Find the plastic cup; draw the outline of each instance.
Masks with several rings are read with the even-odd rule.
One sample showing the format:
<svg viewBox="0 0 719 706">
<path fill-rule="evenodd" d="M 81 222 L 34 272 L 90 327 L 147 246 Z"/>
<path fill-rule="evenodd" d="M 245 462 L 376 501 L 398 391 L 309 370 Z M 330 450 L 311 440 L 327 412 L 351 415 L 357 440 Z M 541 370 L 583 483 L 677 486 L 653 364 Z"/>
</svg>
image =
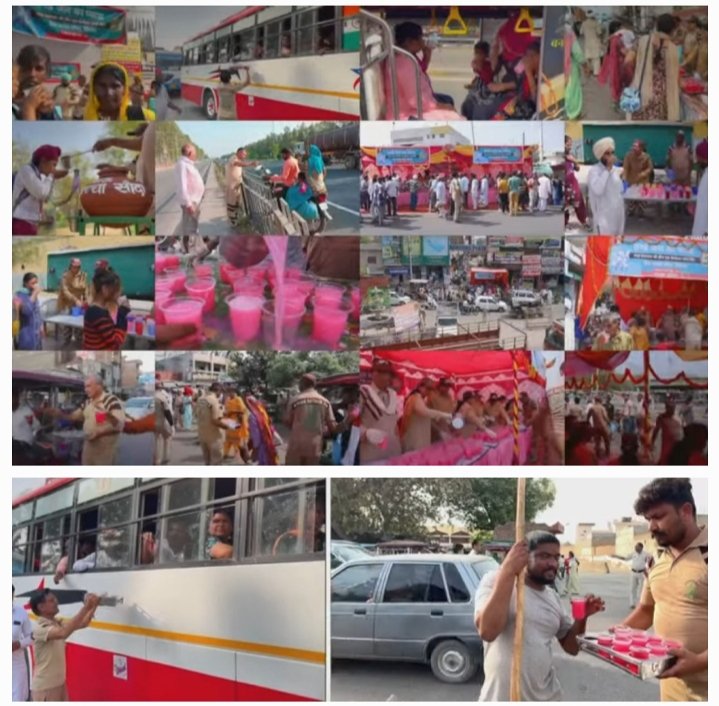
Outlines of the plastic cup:
<svg viewBox="0 0 719 706">
<path fill-rule="evenodd" d="M 164 317 L 164 323 L 169 325 L 174 324 L 195 324 L 198 334 L 202 328 L 202 316 L 204 304 L 204 300 L 196 298 L 186 297 L 175 297 L 163 302 L 158 306 Z"/>
<path fill-rule="evenodd" d="M 95 421 L 97 425 L 105 424 L 107 420 L 107 412 L 104 410 L 95 410 Z"/>
<path fill-rule="evenodd" d="M 358 286 L 351 289 L 351 299 L 353 308 L 352 311 L 353 318 L 357 319 L 360 317 L 361 301 L 361 292 Z"/>
<path fill-rule="evenodd" d="M 338 309 L 341 304 L 344 294 L 344 288 L 333 285 L 320 285 L 316 287 L 314 294 L 314 301 L 316 306 L 334 306 Z"/>
<path fill-rule="evenodd" d="M 246 343 L 257 338 L 259 334 L 264 301 L 261 297 L 242 294 L 234 294 L 227 298 L 233 332 L 237 341 L 241 343 Z"/>
<path fill-rule="evenodd" d="M 213 277 L 214 273 L 212 265 L 199 263 L 193 266 L 194 277 L 199 279 L 204 278 Z"/>
<path fill-rule="evenodd" d="M 654 657 L 664 657 L 668 656 L 669 649 L 663 644 L 655 643 L 651 643 L 648 647 L 650 654 Z"/>
<path fill-rule="evenodd" d="M 175 255 L 171 255 L 156 253 L 155 264 L 155 271 L 161 273 L 168 269 L 175 269 L 180 267 L 180 258 Z"/>
<path fill-rule="evenodd" d="M 142 336 L 144 329 L 144 319 L 139 316 L 135 318 L 135 334 L 138 336 Z"/>
<path fill-rule="evenodd" d="M 234 277 L 238 275 L 243 273 L 243 270 L 235 267 L 232 264 L 224 262 L 219 265 L 219 269 L 220 279 L 223 283 L 231 284 Z"/>
<path fill-rule="evenodd" d="M 285 301 L 282 322 L 282 345 L 283 349 L 292 349 L 296 341 L 297 333 L 305 313 L 305 306 L 303 301 Z M 263 335 L 266 345 L 270 348 L 274 348 L 275 344 L 275 328 L 276 316 L 274 303 L 268 302 L 263 306 L 262 313 L 262 319 Z"/>
<path fill-rule="evenodd" d="M 255 280 L 243 276 L 237 278 L 232 281 L 233 292 L 237 294 L 245 294 L 262 298 L 264 298 L 264 283 L 258 282 Z"/>
<path fill-rule="evenodd" d="M 614 639 L 611 634 L 607 633 L 603 633 L 597 636 L 597 643 L 601 646 L 611 647 L 614 641 Z"/>
<path fill-rule="evenodd" d="M 299 280 L 304 274 L 303 270 L 298 268 L 288 268 L 285 272 L 285 280 Z"/>
<path fill-rule="evenodd" d="M 203 299 L 204 303 L 203 312 L 208 313 L 213 311 L 215 306 L 215 287 L 216 281 L 212 276 L 185 282 L 185 288 L 190 296 Z"/>
<path fill-rule="evenodd" d="M 630 649 L 630 655 L 636 659 L 643 660 L 648 659 L 650 655 L 650 651 L 646 647 L 640 646 L 632 646 Z"/>
<path fill-rule="evenodd" d="M 268 278 L 268 271 L 266 267 L 262 266 L 254 266 L 241 271 L 243 271 L 247 277 L 250 277 L 259 281 L 265 282 Z M 274 282 L 274 270 L 271 270 L 272 274 L 272 278 Z"/>
<path fill-rule="evenodd" d="M 622 653 L 628 653 L 632 643 L 628 640 L 622 640 L 616 639 L 613 641 L 612 648 L 616 651 Z"/>
<path fill-rule="evenodd" d="M 136 331 L 136 317 L 131 314 L 127 316 L 127 333 L 133 335 Z"/>
<path fill-rule="evenodd" d="M 83 311 L 82 307 L 78 306 L 73 306 L 71 309 L 71 315 L 74 316 L 81 316 L 83 312 Z"/>
<path fill-rule="evenodd" d="M 643 647 L 647 645 L 648 641 L 648 636 L 644 635 L 632 635 L 631 641 L 633 646 L 639 646 Z"/>
<path fill-rule="evenodd" d="M 161 308 L 161 304 L 171 299 L 174 295 L 171 290 L 156 290 L 155 295 L 155 315 L 156 323 L 161 324 L 161 325 L 166 323 L 164 313 Z"/>
<path fill-rule="evenodd" d="M 345 331 L 347 326 L 348 310 L 339 308 L 333 305 L 315 306 L 313 317 L 313 338 L 333 349 L 337 348 L 341 338 Z"/>
<path fill-rule="evenodd" d="M 584 597 L 578 597 L 576 598 L 571 598 L 571 604 L 572 616 L 575 620 L 579 620 L 586 619 L 587 599 Z"/>
</svg>

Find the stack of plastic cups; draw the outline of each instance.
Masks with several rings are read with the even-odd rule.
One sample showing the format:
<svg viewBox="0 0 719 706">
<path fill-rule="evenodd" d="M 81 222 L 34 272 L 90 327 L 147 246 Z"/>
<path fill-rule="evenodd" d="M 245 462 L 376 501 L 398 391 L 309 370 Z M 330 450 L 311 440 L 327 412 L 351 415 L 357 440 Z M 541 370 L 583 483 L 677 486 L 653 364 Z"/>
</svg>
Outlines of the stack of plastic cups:
<svg viewBox="0 0 719 706">
<path fill-rule="evenodd" d="M 216 282 L 213 277 L 205 277 L 185 282 L 185 288 L 192 297 L 203 299 L 204 303 L 203 313 L 211 313 L 215 307 L 215 286 Z"/>
<path fill-rule="evenodd" d="M 343 306 L 344 288 L 339 286 L 322 284 L 315 288 L 313 303 L 313 338 L 326 345 L 332 350 L 337 348 L 346 329 L 349 310 Z"/>
<path fill-rule="evenodd" d="M 161 273 L 169 269 L 177 269 L 180 265 L 180 257 L 176 255 L 170 255 L 157 252 L 155 258 L 155 273 Z"/>
<path fill-rule="evenodd" d="M 174 277 L 167 277 L 163 275 L 155 278 L 155 300 L 156 320 L 158 324 L 166 324 L 161 304 L 172 298 L 173 294 L 174 294 L 173 287 L 175 281 Z"/>
<path fill-rule="evenodd" d="M 264 299 L 255 295 L 238 293 L 230 296 L 226 299 L 229 310 L 232 328 L 236 341 L 240 344 L 246 344 L 257 339 L 259 335 Z"/>
</svg>

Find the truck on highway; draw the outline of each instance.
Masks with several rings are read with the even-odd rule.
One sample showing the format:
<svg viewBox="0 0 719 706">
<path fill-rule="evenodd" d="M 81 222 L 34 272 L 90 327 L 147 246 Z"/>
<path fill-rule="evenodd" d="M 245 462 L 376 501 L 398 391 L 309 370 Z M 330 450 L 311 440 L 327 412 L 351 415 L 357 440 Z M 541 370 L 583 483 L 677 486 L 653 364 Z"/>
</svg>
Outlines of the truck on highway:
<svg viewBox="0 0 719 706">
<path fill-rule="evenodd" d="M 358 169 L 360 152 L 359 133 L 359 122 L 350 122 L 340 126 L 328 129 L 318 133 L 304 143 L 299 142 L 294 145 L 295 153 L 306 159 L 310 144 L 316 144 L 320 149 L 326 164 L 342 163 L 347 170 Z"/>
</svg>

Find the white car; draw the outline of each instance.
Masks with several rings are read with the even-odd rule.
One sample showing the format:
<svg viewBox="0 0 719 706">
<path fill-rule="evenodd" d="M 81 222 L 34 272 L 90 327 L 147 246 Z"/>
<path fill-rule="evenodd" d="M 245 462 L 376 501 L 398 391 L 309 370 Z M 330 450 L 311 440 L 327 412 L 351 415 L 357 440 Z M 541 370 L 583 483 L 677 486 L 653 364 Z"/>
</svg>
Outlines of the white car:
<svg viewBox="0 0 719 706">
<path fill-rule="evenodd" d="M 437 337 L 450 337 L 459 335 L 458 320 L 456 316 L 448 317 L 450 316 L 438 316 L 436 324 Z"/>
<path fill-rule="evenodd" d="M 511 299 L 512 307 L 537 306 L 541 305 L 541 300 L 537 293 L 529 290 L 516 290 L 512 292 Z"/>
<path fill-rule="evenodd" d="M 389 296 L 390 298 L 390 306 L 394 307 L 403 305 L 408 304 L 412 301 L 410 297 L 405 295 L 399 295 L 392 291 Z"/>
<path fill-rule="evenodd" d="M 507 303 L 493 296 L 484 295 L 480 295 L 475 298 L 475 303 L 481 312 L 507 312 L 509 309 Z"/>
</svg>

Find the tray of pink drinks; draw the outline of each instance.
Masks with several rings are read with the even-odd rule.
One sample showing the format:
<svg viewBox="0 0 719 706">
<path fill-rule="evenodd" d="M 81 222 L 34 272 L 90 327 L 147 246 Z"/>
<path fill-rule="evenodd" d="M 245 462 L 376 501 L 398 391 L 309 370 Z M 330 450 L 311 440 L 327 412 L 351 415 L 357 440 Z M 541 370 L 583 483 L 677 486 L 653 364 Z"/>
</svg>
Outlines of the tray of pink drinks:
<svg viewBox="0 0 719 706">
<path fill-rule="evenodd" d="M 361 301 L 359 288 L 318 279 L 298 268 L 287 268 L 281 271 L 281 280 L 272 264 L 261 264 L 246 268 L 237 268 L 228 263 L 220 262 L 216 272 L 212 264 L 201 263 L 187 270 L 182 269 L 179 256 L 157 255 L 156 262 L 156 300 L 157 322 L 161 324 L 195 324 L 198 333 L 174 344 L 181 346 L 195 347 L 204 343 L 204 329 L 216 330 L 222 336 L 224 328 L 228 344 L 240 349 L 263 347 L 278 350 L 341 349 L 343 337 L 349 333 L 351 322 L 359 320 Z"/>
<path fill-rule="evenodd" d="M 658 677 L 675 659 L 668 651 L 682 647 L 680 642 L 667 640 L 642 630 L 636 630 L 622 626 L 617 626 L 604 633 L 588 633 L 578 638 L 578 642 L 584 651 L 620 669 L 633 677 L 644 680 Z M 575 610 L 573 601 L 573 616 Z"/>
</svg>

